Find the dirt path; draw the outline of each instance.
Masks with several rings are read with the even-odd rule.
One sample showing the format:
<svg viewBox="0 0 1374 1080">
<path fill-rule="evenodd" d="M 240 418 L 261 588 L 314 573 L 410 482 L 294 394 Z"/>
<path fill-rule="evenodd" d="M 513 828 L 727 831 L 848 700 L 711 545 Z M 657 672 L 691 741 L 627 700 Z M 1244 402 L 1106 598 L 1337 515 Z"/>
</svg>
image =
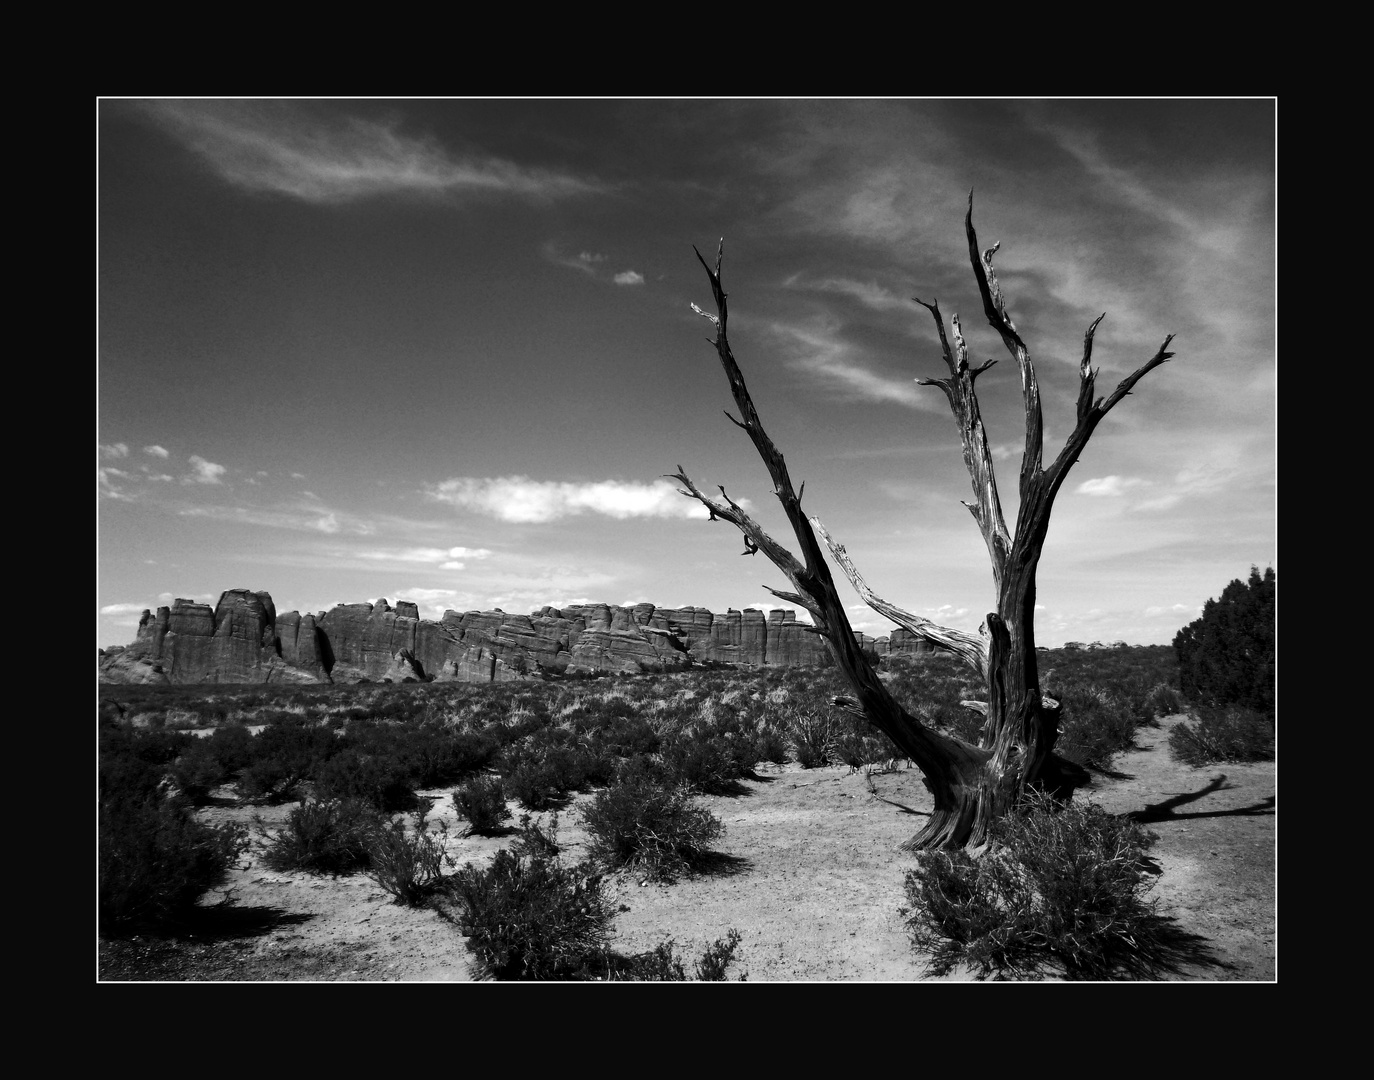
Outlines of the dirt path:
<svg viewBox="0 0 1374 1080">
<path fill-rule="evenodd" d="M 865 775 L 842 767 L 809 770 L 788 766 L 763 766 L 741 795 L 703 800 L 726 826 L 718 847 L 725 857 L 715 872 L 664 885 L 642 885 L 634 875 L 608 878 L 613 906 L 629 908 L 617 915 L 614 947 L 623 952 L 641 952 L 673 938 L 689 967 L 706 945 L 735 928 L 743 935 L 732 971 L 755 981 L 963 981 L 971 976 L 959 973 L 937 980 L 927 975 L 902 923 L 904 873 L 913 863 L 897 846 L 920 828 L 931 802 L 915 769 L 873 775 L 872 783 L 885 802 L 870 793 Z M 1101 779 L 1085 795 L 1113 813 L 1139 812 L 1159 839 L 1150 852 L 1163 869 L 1155 889 L 1161 913 L 1178 919 L 1180 928 L 1208 939 L 1223 967 L 1189 969 L 1176 977 L 1209 980 L 1274 980 L 1276 973 L 1275 765 L 1271 763 L 1192 769 L 1170 759 L 1166 733 L 1179 716 L 1138 734 L 1139 749 L 1117 758 L 1118 778 Z M 121 964 L 111 953 L 101 978 L 458 981 L 471 979 L 463 940 L 454 927 L 433 911 L 401 908 L 365 875 L 334 879 L 268 871 L 255 858 L 228 883 L 239 913 L 224 930 L 207 923 L 208 940 L 134 943 Z M 510 839 L 464 838 L 447 792 L 440 791 L 430 822 L 447 821 L 456 862 L 485 862 Z M 586 848 L 575 810 L 583 795 L 560 815 L 560 840 L 574 862 Z M 209 820 L 247 820 L 251 811 L 225 806 L 204 811 Z M 290 807 L 277 807 L 263 816 L 282 819 Z"/>
</svg>

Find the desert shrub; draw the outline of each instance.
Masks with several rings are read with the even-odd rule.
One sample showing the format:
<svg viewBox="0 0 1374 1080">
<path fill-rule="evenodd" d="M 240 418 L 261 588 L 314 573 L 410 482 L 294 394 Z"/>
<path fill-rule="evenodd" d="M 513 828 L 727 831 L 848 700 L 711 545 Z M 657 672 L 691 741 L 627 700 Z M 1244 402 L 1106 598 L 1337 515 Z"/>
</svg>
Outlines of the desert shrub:
<svg viewBox="0 0 1374 1080">
<path fill-rule="evenodd" d="M 346 874 L 365 869 L 370 863 L 369 847 L 373 835 L 382 824 L 380 816 L 372 806 L 360 800 L 304 800 L 291 811 L 285 823 L 273 833 L 257 818 L 257 832 L 265 845 L 262 860 L 270 868 L 283 871 L 298 870 L 320 874 Z"/>
<path fill-rule="evenodd" d="M 260 798 L 275 803 L 280 802 L 291 796 L 302 779 L 282 761 L 277 759 L 266 759 L 253 762 L 241 772 L 237 785 L 240 795 L 249 798 Z"/>
<path fill-rule="evenodd" d="M 1179 664 L 1180 684 L 1183 695 L 1197 704 L 1210 706 L 1236 704 L 1272 717 L 1275 711 L 1276 576 L 1272 566 L 1262 574 L 1252 565 L 1248 581 L 1233 580 L 1216 599 L 1207 600 L 1200 618 L 1179 631 L 1173 642 Z"/>
<path fill-rule="evenodd" d="M 930 954 L 929 965 L 936 974 L 946 974 L 959 962 L 970 965 L 979 977 L 1032 977 L 1056 966 L 1072 979 L 1151 974 L 1168 963 L 1173 934 L 1145 897 L 1151 886 L 1144 851 L 1154 838 L 1130 820 L 1114 817 L 1093 804 L 1059 806 L 1047 797 L 1031 797 L 1021 811 L 994 824 L 988 849 L 977 858 L 966 851 L 924 853 L 906 879 L 908 925 L 916 945 Z"/>
<path fill-rule="evenodd" d="M 490 737 L 474 732 L 457 732 L 435 723 L 364 722 L 350 726 L 344 745 L 378 761 L 389 762 L 388 768 L 392 773 L 405 776 L 413 787 L 429 787 L 456 781 L 465 774 L 487 765 L 496 754 L 499 745 Z"/>
<path fill-rule="evenodd" d="M 200 739 L 198 745 L 179 757 L 168 771 L 169 779 L 180 794 L 195 804 L 202 804 L 208 800 L 212 790 L 227 781 L 231 774 L 221 761 L 208 748 L 209 739 Z"/>
<path fill-rule="evenodd" d="M 421 733 L 412 752 L 412 775 L 418 787 L 430 787 L 454 781 L 464 774 L 487 766 L 494 756 L 497 748 L 491 741 L 474 732 L 452 733 L 430 729 Z"/>
<path fill-rule="evenodd" d="M 548 747 L 516 756 L 515 763 L 505 775 L 507 789 L 527 810 L 540 811 L 563 805 L 569 792 L 581 786 L 584 778 L 577 755 L 567 747 Z"/>
<path fill-rule="evenodd" d="M 1241 762 L 1271 760 L 1275 755 L 1275 724 L 1273 719 L 1251 709 L 1232 704 L 1218 707 L 1200 707 L 1196 710 L 1198 718 L 1196 724 L 1178 723 L 1169 733 L 1169 749 L 1176 759 L 1195 767 L 1218 761 L 1232 761 Z"/>
<path fill-rule="evenodd" d="M 582 972 L 598 969 L 607 950 L 613 913 L 599 876 L 583 865 L 568 867 L 555 859 L 515 854 L 502 848 L 489 867 L 479 869 L 468 863 L 449 879 L 449 888 L 459 906 L 457 923 L 483 977 L 497 979 L 541 980 L 575 978 Z"/>
<path fill-rule="evenodd" d="M 136 729 L 127 724 L 105 726 L 99 733 L 99 756 L 102 775 L 112 770 L 117 772 L 126 765 L 132 767 L 136 763 L 153 767 L 160 777 L 165 768 L 183 754 L 192 749 L 197 740 L 195 736 L 179 732 Z M 111 773 L 110 783 L 118 786 Z"/>
<path fill-rule="evenodd" d="M 658 718 L 664 730 L 658 755 L 666 775 L 672 783 L 684 786 L 699 794 L 733 794 L 739 791 L 739 780 L 752 774 L 753 767 L 758 762 L 759 730 L 762 720 L 739 705 L 740 690 L 707 698 L 684 723 L 670 718 L 671 709 L 661 710 Z"/>
<path fill-rule="evenodd" d="M 438 835 L 425 829 L 425 814 L 421 812 L 415 815 L 415 828 L 408 831 L 403 819 L 398 819 L 373 831 L 368 846 L 370 863 L 367 874 L 400 903 L 409 906 L 420 906 L 432 895 L 441 880 L 447 837 L 446 826 L 441 822 Z"/>
<path fill-rule="evenodd" d="M 251 734 L 242 726 L 227 726 L 218 729 L 207 737 L 190 739 L 184 750 L 170 766 L 167 775 L 173 785 L 181 795 L 198 805 L 207 801 L 212 790 L 233 778 L 251 759 Z"/>
<path fill-rule="evenodd" d="M 671 739 L 662 745 L 660 759 L 665 777 L 669 783 L 682 786 L 701 794 L 726 794 L 735 790 L 736 781 L 743 773 L 738 761 L 721 739 L 682 734 Z"/>
<path fill-rule="evenodd" d="M 542 827 L 528 814 L 522 814 L 519 823 L 518 835 L 512 845 L 512 850 L 518 855 L 550 859 L 557 857 L 562 850 L 557 838 L 559 818 L 555 811 L 546 827 Z"/>
<path fill-rule="evenodd" d="M 629 758 L 637 754 L 653 754 L 659 750 L 660 738 L 651 723 L 640 715 L 613 715 L 595 731 L 595 743 L 617 757 Z M 629 703 L 620 698 L 609 704 L 630 707 Z"/>
<path fill-rule="evenodd" d="M 1103 769 L 1108 768 L 1114 755 L 1133 746 L 1140 713 L 1132 707 L 1131 702 L 1115 691 L 1093 684 L 1075 684 L 1049 691 L 1061 702 L 1060 736 L 1055 745 L 1056 752 L 1061 756 L 1082 766 Z"/>
<path fill-rule="evenodd" d="M 278 800 L 289 797 L 300 783 L 313 777 L 328 760 L 344 748 L 343 742 L 328 725 L 307 720 L 292 713 L 281 712 L 252 740 L 253 762 L 242 771 L 239 782 L 240 791 L 246 795 Z"/>
<path fill-rule="evenodd" d="M 860 717 L 841 714 L 835 718 L 829 754 L 831 761 L 848 765 L 852 771 L 864 766 L 888 762 L 904 756 L 890 739 Z"/>
<path fill-rule="evenodd" d="M 101 931 L 113 931 L 123 927 L 156 926 L 171 922 L 191 908 L 205 891 L 221 883 L 247 844 L 246 829 L 234 823 L 213 827 L 198 822 L 186 803 L 155 790 L 140 796 L 122 792 L 101 800 L 98 832 L 99 914 Z"/>
<path fill-rule="evenodd" d="M 452 796 L 457 813 L 469 823 L 469 832 L 487 836 L 495 835 L 502 829 L 502 823 L 511 816 L 506 804 L 506 795 L 501 777 L 475 777 L 453 791 Z"/>
<path fill-rule="evenodd" d="M 415 795 L 405 763 L 392 756 L 370 756 L 350 748 L 332 756 L 320 764 L 314 776 L 316 797 L 327 800 L 361 800 L 384 812 L 390 812 L 412 808 L 415 802 Z"/>
<path fill-rule="evenodd" d="M 725 938 L 719 939 L 707 946 L 695 967 L 697 980 L 702 981 L 725 981 L 727 968 L 734 958 L 734 953 L 741 940 L 741 935 L 737 930 L 729 929 Z"/>
<path fill-rule="evenodd" d="M 790 743 L 787 732 L 778 724 L 771 721 L 761 721 L 757 727 L 753 747 L 753 754 L 758 761 L 766 761 L 776 764 L 783 764 L 789 760 L 789 751 Z"/>
<path fill-rule="evenodd" d="M 726 981 L 726 972 L 741 938 L 738 931 L 730 929 L 726 936 L 705 947 L 700 958 L 694 965 L 694 974 L 689 976 L 683 959 L 677 950 L 675 940 L 669 939 L 651 950 L 628 955 L 607 951 L 595 956 L 572 977 L 583 980 L 653 982 Z"/>
<path fill-rule="evenodd" d="M 1167 716 L 1174 715 L 1182 711 L 1184 706 L 1183 701 L 1177 689 L 1166 683 L 1159 683 L 1149 691 L 1148 702 L 1152 716 Z"/>
<path fill-rule="evenodd" d="M 613 981 L 654 982 L 684 982 L 688 979 L 683 961 L 677 951 L 673 940 L 669 939 L 651 950 L 631 955 L 617 954 L 607 951 L 598 958 L 604 966 L 604 971 L 598 972 L 589 965 L 579 974 L 579 978 Z"/>
<path fill-rule="evenodd" d="M 601 791 L 581 811 L 584 824 L 590 835 L 588 850 L 591 858 L 610 868 L 631 867 L 641 870 L 651 879 L 669 880 L 698 863 L 709 849 L 708 845 L 722 834 L 723 825 L 712 813 L 696 804 L 688 790 L 665 782 L 648 769 L 631 766 L 624 770 L 614 785 Z"/>
<path fill-rule="evenodd" d="M 740 939 L 739 931 L 730 929 L 725 937 L 707 946 L 694 966 L 694 974 L 689 976 L 683 959 L 677 950 L 675 941 L 670 939 L 648 951 L 627 955 L 607 951 L 597 958 L 602 966 L 598 969 L 589 965 L 577 974 L 576 978 L 610 981 L 657 982 L 726 981 L 726 971 Z"/>
<path fill-rule="evenodd" d="M 788 718 L 792 742 L 797 762 L 805 769 L 829 765 L 836 756 L 836 744 L 840 735 L 839 724 L 829 711 L 793 710 Z"/>
</svg>

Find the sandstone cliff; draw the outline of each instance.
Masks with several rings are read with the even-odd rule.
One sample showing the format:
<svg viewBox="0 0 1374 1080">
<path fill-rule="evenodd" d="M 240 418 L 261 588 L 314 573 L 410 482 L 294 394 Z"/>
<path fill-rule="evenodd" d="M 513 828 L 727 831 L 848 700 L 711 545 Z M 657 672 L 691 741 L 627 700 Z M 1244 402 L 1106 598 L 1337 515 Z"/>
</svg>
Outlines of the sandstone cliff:
<svg viewBox="0 0 1374 1080">
<path fill-rule="evenodd" d="M 717 615 L 704 608 L 658 608 L 646 602 L 629 607 L 600 604 L 542 608 L 526 616 L 495 611 L 447 612 L 440 621 L 421 619 L 414 602 L 342 604 L 325 613 L 276 613 L 270 594 L 235 588 L 224 593 L 215 607 L 178 598 L 172 606 L 144 612 L 133 644 L 99 652 L 98 677 L 102 682 L 245 683 L 290 681 L 335 682 L 426 680 L 484 682 L 540 677 L 545 674 L 623 674 L 673 670 L 697 663 L 719 662 L 747 666 L 812 666 L 830 663 L 823 641 L 791 611 L 732 610 Z M 931 651 L 925 640 L 899 628 L 888 638 L 859 637 L 863 647 L 878 655 Z"/>
</svg>

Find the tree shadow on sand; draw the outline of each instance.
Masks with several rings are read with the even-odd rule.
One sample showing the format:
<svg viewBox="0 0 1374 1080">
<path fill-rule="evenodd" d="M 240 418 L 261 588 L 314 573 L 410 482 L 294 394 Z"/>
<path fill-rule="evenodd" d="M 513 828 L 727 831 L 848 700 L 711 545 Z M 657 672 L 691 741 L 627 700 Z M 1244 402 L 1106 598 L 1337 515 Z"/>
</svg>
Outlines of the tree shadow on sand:
<svg viewBox="0 0 1374 1080">
<path fill-rule="evenodd" d="M 1205 818 L 1236 816 L 1272 816 L 1276 811 L 1276 796 L 1269 796 L 1249 806 L 1207 812 L 1177 813 L 1176 808 L 1195 802 L 1219 791 L 1230 789 L 1234 785 L 1226 785 L 1226 774 L 1220 774 L 1198 791 L 1178 794 L 1161 802 L 1148 804 L 1142 809 L 1129 812 L 1123 816 L 1129 820 L 1142 824 Z"/>
</svg>

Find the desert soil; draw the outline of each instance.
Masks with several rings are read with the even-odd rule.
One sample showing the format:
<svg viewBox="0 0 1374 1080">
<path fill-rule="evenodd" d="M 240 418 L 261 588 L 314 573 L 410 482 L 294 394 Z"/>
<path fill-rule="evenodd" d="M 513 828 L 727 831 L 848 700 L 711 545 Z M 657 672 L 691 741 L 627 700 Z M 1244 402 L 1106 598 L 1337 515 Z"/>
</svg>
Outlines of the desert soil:
<svg viewBox="0 0 1374 1080">
<path fill-rule="evenodd" d="M 715 869 L 671 884 L 645 884 L 634 874 L 611 875 L 606 880 L 616 915 L 614 949 L 641 952 L 672 938 L 688 967 L 706 945 L 736 928 L 742 936 L 730 974 L 758 981 L 969 981 L 969 972 L 930 976 L 903 926 L 904 874 L 915 862 L 898 845 L 919 829 L 931 802 L 914 768 L 874 774 L 869 778 L 844 766 L 807 770 L 763 764 L 741 795 L 703 799 L 725 825 Z M 222 889 L 204 899 L 207 906 L 229 894 L 234 904 L 215 909 L 178 936 L 99 943 L 99 976 L 101 980 L 402 981 L 467 981 L 474 978 L 457 928 L 437 912 L 400 907 L 366 875 L 335 878 L 269 871 L 252 851 Z M 1115 814 L 1138 813 L 1158 839 L 1149 852 L 1161 868 L 1152 894 L 1180 929 L 1205 938 L 1218 963 L 1185 966 L 1168 978 L 1195 981 L 1272 981 L 1276 979 L 1276 770 L 1273 762 L 1191 768 L 1174 761 L 1167 750 L 1167 731 L 1185 717 L 1170 717 L 1137 733 L 1137 749 L 1118 756 L 1113 773 L 1079 794 Z M 436 789 L 429 824 L 448 823 L 449 852 L 458 864 L 487 862 L 510 838 L 464 837 L 448 791 Z M 576 809 L 590 796 L 580 795 L 559 815 L 559 839 L 574 862 L 586 848 Z M 256 810 L 225 805 L 202 811 L 208 821 L 285 818 L 290 805 Z"/>
</svg>

